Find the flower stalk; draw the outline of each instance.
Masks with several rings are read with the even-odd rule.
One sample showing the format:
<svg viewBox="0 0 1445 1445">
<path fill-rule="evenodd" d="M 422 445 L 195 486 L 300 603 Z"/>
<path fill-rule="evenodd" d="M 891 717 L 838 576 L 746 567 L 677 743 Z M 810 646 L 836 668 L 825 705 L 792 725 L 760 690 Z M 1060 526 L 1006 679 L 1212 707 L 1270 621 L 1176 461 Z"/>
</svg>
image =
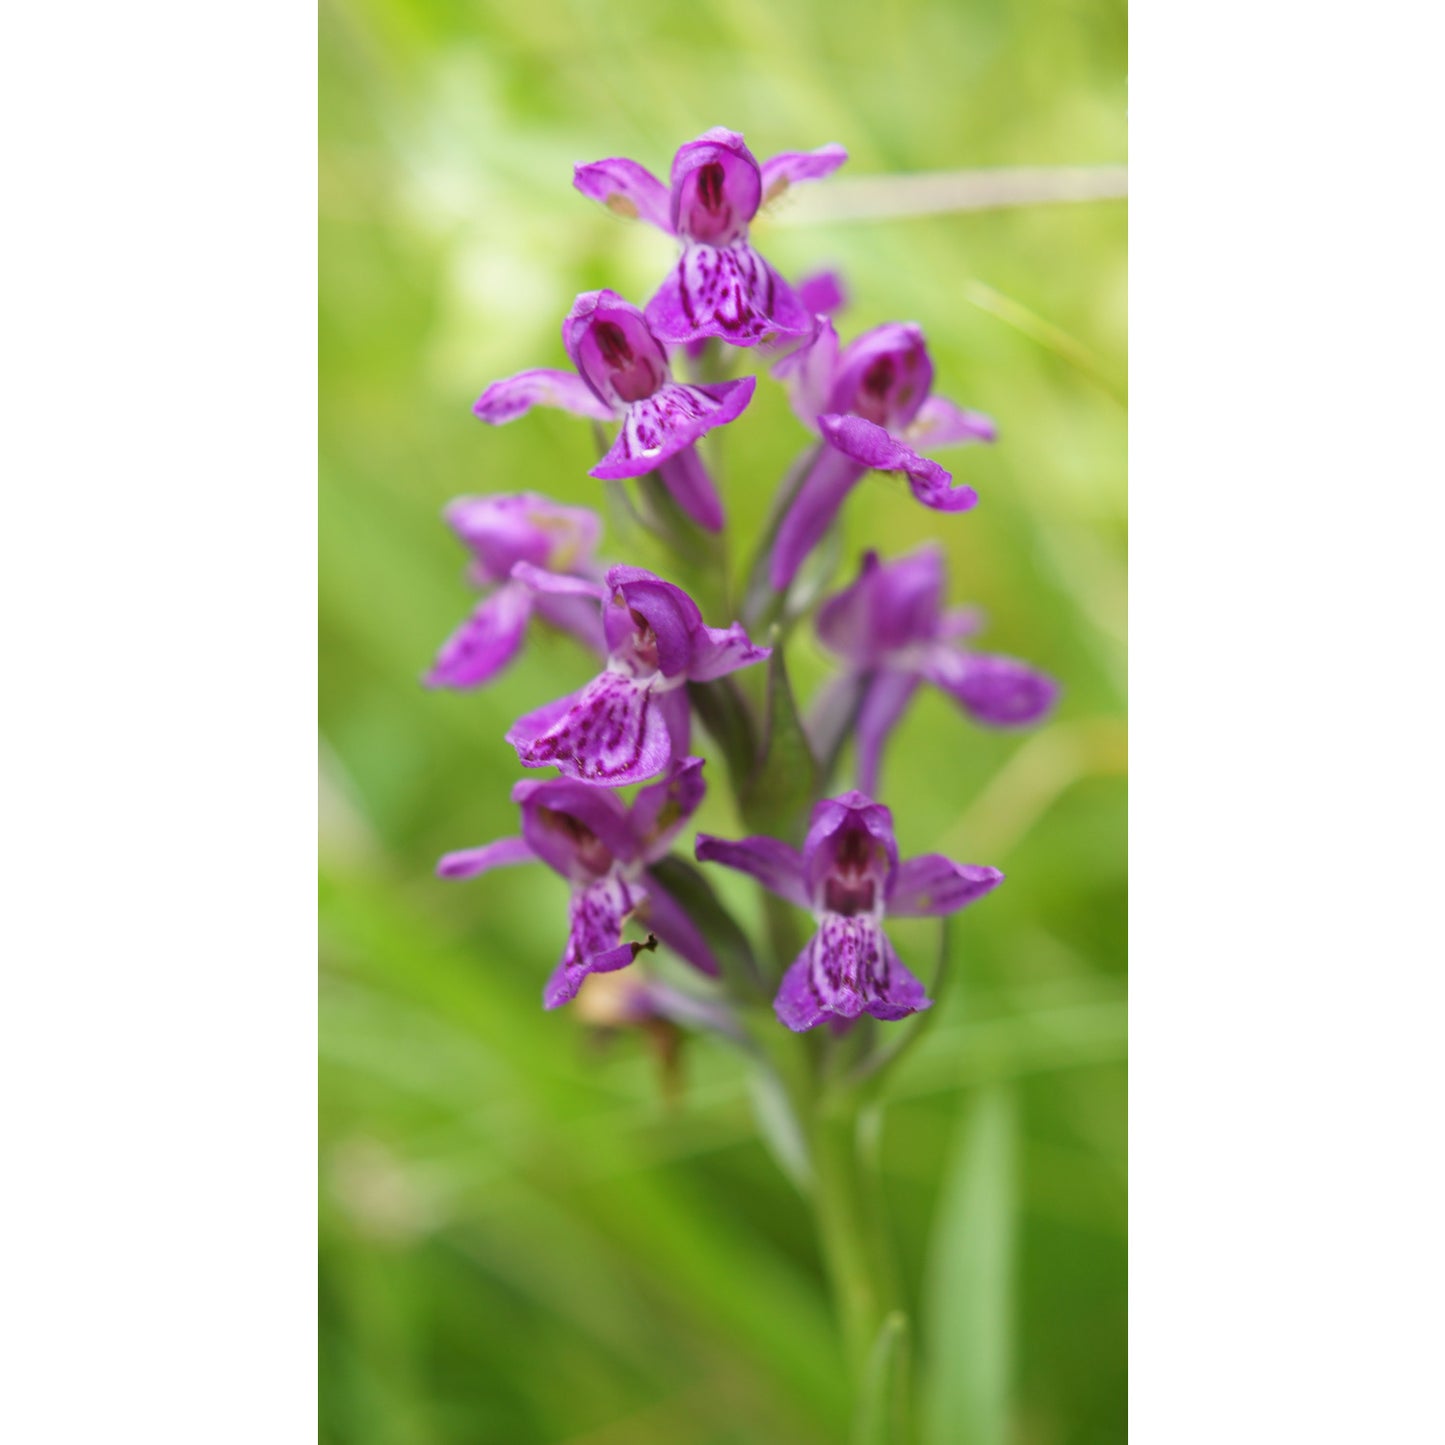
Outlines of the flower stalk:
<svg viewBox="0 0 1445 1445">
<path fill-rule="evenodd" d="M 677 238 L 679 258 L 643 308 L 606 289 L 578 295 L 561 326 L 570 370 L 533 368 L 490 384 L 473 409 L 488 425 L 510 424 L 540 404 L 586 417 L 598 443 L 594 477 L 631 535 L 646 530 L 666 555 L 665 573 L 599 560 L 600 519 L 531 492 L 458 500 L 446 512 L 484 597 L 444 646 L 426 681 L 441 688 L 485 685 L 513 659 L 533 624 L 569 633 L 598 669 L 590 682 L 521 716 L 505 734 L 527 776 L 514 787 L 521 834 L 446 855 L 437 868 L 443 878 L 474 878 L 502 866 L 541 861 L 569 885 L 562 957 L 542 989 L 548 1009 L 592 998 L 591 1016 L 668 1035 L 714 1036 L 747 1059 L 762 1137 L 814 1210 L 856 1405 L 857 1441 L 900 1440 L 908 1399 L 909 1328 L 887 1228 L 879 1160 L 884 1079 L 916 1042 L 946 976 L 949 918 L 1001 884 L 1000 870 L 931 853 L 901 857 L 892 809 L 879 800 L 884 754 L 918 686 L 941 688 L 973 722 L 992 728 L 1037 725 L 1052 707 L 1058 687 L 1028 664 L 971 650 L 978 614 L 947 606 L 942 552 L 931 544 L 891 563 L 867 551 L 852 584 L 825 597 L 842 553 L 846 500 L 869 469 L 898 473 L 929 518 L 969 512 L 978 494 L 916 448 L 994 441 L 993 422 L 934 393 L 934 364 L 917 323 L 884 324 L 842 345 L 831 317 L 847 300 L 841 281 L 827 272 L 791 286 L 753 246 L 749 227 L 761 206 L 792 185 L 829 176 L 847 157 L 836 144 L 756 162 L 739 134 L 716 128 L 677 150 L 667 184 L 625 157 L 577 166 L 573 183 L 583 195 Z M 760 377 L 735 374 L 761 358 L 785 387 L 807 443 L 774 490 L 769 518 L 742 578 L 734 578 L 719 439 L 748 410 Z M 942 951 L 930 994 L 888 938 L 889 916 L 942 919 Z M 786 661 L 791 636 L 810 618 L 837 672 L 803 707 Z M 697 836 L 690 849 L 675 851 L 710 786 L 727 788 L 746 837 Z M 735 919 L 710 882 L 719 868 L 745 873 L 759 886 L 761 928 Z M 851 756 L 856 787 L 833 791 Z M 653 973 L 659 955 L 683 975 Z"/>
</svg>

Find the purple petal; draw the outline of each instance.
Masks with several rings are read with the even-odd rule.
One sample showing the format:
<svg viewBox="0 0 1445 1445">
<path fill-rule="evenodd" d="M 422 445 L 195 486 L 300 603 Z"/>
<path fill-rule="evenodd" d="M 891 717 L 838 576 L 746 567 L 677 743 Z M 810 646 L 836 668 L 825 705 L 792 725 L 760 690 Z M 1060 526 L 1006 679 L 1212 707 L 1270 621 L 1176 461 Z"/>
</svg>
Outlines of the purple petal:
<svg viewBox="0 0 1445 1445">
<path fill-rule="evenodd" d="M 823 644 L 849 661 L 856 668 L 876 667 L 891 654 L 936 637 L 942 621 L 941 602 L 945 584 L 942 553 L 935 545 L 928 544 L 885 566 L 871 550 L 863 559 L 858 580 L 852 586 L 826 600 L 818 612 L 816 627 Z"/>
<path fill-rule="evenodd" d="M 474 413 L 489 424 L 498 425 L 513 421 L 537 405 L 559 408 L 601 421 L 614 420 L 615 412 L 577 375 L 559 370 L 533 369 L 492 383 L 473 406 Z"/>
<path fill-rule="evenodd" d="M 625 805 L 612 790 L 565 778 L 521 781 L 514 785 L 511 796 L 521 810 L 524 837 L 533 854 L 556 872 L 574 882 L 589 883 L 610 871 L 615 861 L 632 862 L 637 852 Z"/>
<path fill-rule="evenodd" d="M 582 981 L 589 973 L 613 971 L 631 964 L 643 945 L 635 943 L 619 944 L 622 927 L 627 915 L 641 903 L 646 894 L 641 887 L 611 876 L 573 894 L 569 908 L 570 932 L 563 958 L 544 989 L 544 1007 L 554 1008 L 574 998 Z"/>
<path fill-rule="evenodd" d="M 761 168 L 764 202 L 772 200 L 792 184 L 826 177 L 838 169 L 849 158 L 846 149 L 834 142 L 809 152 L 788 152 L 779 154 L 764 162 Z"/>
<path fill-rule="evenodd" d="M 660 464 L 695 443 L 705 433 L 736 418 L 749 405 L 756 383 L 754 376 L 733 381 L 701 385 L 667 383 L 652 395 L 629 405 L 615 444 L 599 464 L 591 469 L 590 476 L 605 480 L 638 476 L 658 468 Z"/>
<path fill-rule="evenodd" d="M 586 578 L 553 572 L 524 561 L 516 564 L 512 570 L 512 579 L 534 593 L 588 599 L 595 604 L 605 601 L 610 591 L 603 583 Z"/>
<path fill-rule="evenodd" d="M 938 638 L 962 638 L 974 636 L 984 629 L 986 619 L 982 610 L 971 605 L 945 609 L 942 613 L 938 633 Z"/>
<path fill-rule="evenodd" d="M 666 854 L 675 838 L 699 807 L 706 792 L 706 783 L 702 775 L 704 759 L 691 757 L 675 766 L 669 778 L 641 789 L 633 802 L 629 824 L 639 855 L 648 862 L 654 862 Z"/>
<path fill-rule="evenodd" d="M 546 727 L 535 732 L 531 724 L 538 714 L 519 721 L 506 735 L 525 767 L 556 766 L 564 775 L 588 782 L 618 786 L 651 778 L 666 768 L 671 756 L 667 718 L 657 705 L 656 676 L 640 680 L 619 671 L 609 670 L 599 675 L 571 700 L 566 710 Z"/>
<path fill-rule="evenodd" d="M 889 914 L 907 917 L 942 916 L 956 912 L 992 891 L 1005 877 L 998 869 L 988 866 L 957 863 L 939 854 L 929 854 L 901 862 L 887 905 Z"/>
<path fill-rule="evenodd" d="M 514 864 L 535 861 L 535 856 L 523 838 L 505 838 L 481 847 L 448 853 L 439 860 L 436 869 L 437 876 L 448 879 L 461 879 L 473 877 L 493 868 Z"/>
<path fill-rule="evenodd" d="M 548 624 L 569 634 L 598 655 L 605 656 L 607 651 L 601 614 L 595 602 L 588 598 L 541 595 L 534 600 L 534 613 Z"/>
<path fill-rule="evenodd" d="M 898 858 L 891 811 L 862 792 L 853 790 L 831 799 L 823 799 L 814 806 L 802 852 L 805 883 L 812 903 L 840 911 L 879 907 L 896 871 Z M 841 890 L 848 894 L 847 905 L 835 895 Z"/>
<path fill-rule="evenodd" d="M 766 659 L 771 655 L 771 648 L 753 644 L 740 623 L 735 622 L 728 628 L 701 627 L 693 636 L 693 657 L 689 670 L 689 679 L 696 681 L 712 680 Z"/>
<path fill-rule="evenodd" d="M 600 519 L 591 510 L 561 505 L 537 493 L 522 493 L 479 497 L 466 496 L 455 499 L 444 510 L 444 519 L 477 560 L 479 580 L 485 583 L 505 581 L 518 561 L 527 561 L 553 571 L 571 571 L 589 564 L 600 533 Z"/>
<path fill-rule="evenodd" d="M 706 940 L 681 905 L 665 891 L 652 875 L 648 874 L 647 899 L 642 912 L 643 921 L 655 932 L 660 940 L 686 961 L 705 974 L 716 977 L 720 972 L 718 962 Z"/>
<path fill-rule="evenodd" d="M 965 410 L 942 396 L 932 395 L 927 398 L 906 430 L 909 441 L 931 446 L 980 442 L 991 443 L 997 439 L 997 426 L 991 418 L 980 412 Z"/>
<path fill-rule="evenodd" d="M 832 390 L 839 352 L 838 336 L 831 322 L 824 319 L 817 323 L 813 335 L 799 347 L 773 365 L 772 370 L 774 377 L 785 382 L 791 407 L 802 423 L 811 430 L 816 430 L 817 418 L 825 408 Z"/>
<path fill-rule="evenodd" d="M 508 582 L 477 604 L 470 615 L 444 643 L 423 682 L 430 687 L 471 688 L 490 680 L 510 662 L 520 646 L 532 609 L 532 602 L 526 586 Z"/>
<path fill-rule="evenodd" d="M 874 674 L 859 711 L 856 725 L 858 782 L 860 790 L 870 795 L 877 794 L 882 754 L 888 735 L 901 718 L 920 681 L 917 672 L 892 668 L 881 668 Z"/>
<path fill-rule="evenodd" d="M 1006 656 L 966 653 L 940 648 L 930 654 L 927 676 L 955 697 L 977 722 L 992 727 L 1024 727 L 1038 722 L 1053 708 L 1060 691 L 1058 683 L 1046 674 L 1021 661 Z"/>
<path fill-rule="evenodd" d="M 802 858 L 797 850 L 777 839 L 762 835 L 731 841 L 705 834 L 698 834 L 694 854 L 699 861 L 718 863 L 749 875 L 777 895 L 801 907 L 809 907 L 809 902 L 803 876 Z"/>
<path fill-rule="evenodd" d="M 902 466 L 915 499 L 930 509 L 951 513 L 969 510 L 978 504 L 978 496 L 973 487 L 963 484 L 952 486 L 951 474 L 930 460 L 913 456 L 913 465 Z"/>
<path fill-rule="evenodd" d="M 865 1012 L 881 1019 L 898 1019 L 931 1005 L 921 984 L 902 964 L 876 918 L 865 914 L 851 916 L 825 914 L 815 935 L 785 975 L 775 1001 L 775 1011 L 782 1024 L 801 1033 L 827 1019 L 853 1020 Z"/>
<path fill-rule="evenodd" d="M 805 336 L 813 330 L 813 318 L 784 279 L 742 239 L 722 248 L 700 243 L 688 244 L 675 268 L 646 306 L 646 317 L 654 334 L 669 343 L 682 343 L 714 335 L 736 346 L 752 346 L 775 334 Z"/>
<path fill-rule="evenodd" d="M 868 331 L 850 343 L 840 355 L 826 411 L 856 415 L 893 431 L 910 424 L 927 400 L 935 372 L 921 329 L 914 323 L 887 323 Z"/>
<path fill-rule="evenodd" d="M 762 201 L 761 169 L 738 133 L 715 127 L 697 140 L 684 145 L 676 152 L 671 171 L 671 221 L 676 233 L 686 239 L 720 246 L 747 235 L 748 225 Z"/>
<path fill-rule="evenodd" d="M 830 315 L 845 308 L 848 303 L 848 293 L 839 273 L 830 269 L 810 274 L 797 283 L 796 292 L 805 309 L 816 315 Z"/>
<path fill-rule="evenodd" d="M 578 294 L 562 326 L 563 345 L 582 379 L 611 409 L 614 416 L 636 401 L 651 396 L 672 379 L 667 354 L 651 330 L 641 310 L 610 289 Z"/>
<path fill-rule="evenodd" d="M 875 991 L 865 1010 L 874 1017 L 886 1021 L 897 1020 L 931 1007 L 932 1002 L 921 982 L 902 963 L 887 936 L 883 934 L 881 938 L 883 955 L 881 975 L 875 978 Z"/>
<path fill-rule="evenodd" d="M 505 740 L 517 747 L 519 739 L 527 739 L 540 735 L 568 714 L 583 696 L 583 689 L 550 702 L 518 718 L 505 736 Z"/>
<path fill-rule="evenodd" d="M 693 660 L 694 638 L 703 625 L 700 610 L 686 591 L 642 568 L 619 566 L 610 569 L 605 577 L 612 597 L 605 616 L 610 648 L 620 657 L 638 657 L 638 666 L 649 663 L 670 678 L 687 674 Z"/>
<path fill-rule="evenodd" d="M 848 493 L 864 474 L 865 469 L 841 451 L 825 445 L 820 451 L 781 523 L 774 545 L 770 569 L 770 581 L 774 589 L 781 592 L 789 586 L 806 557 L 824 536 Z"/>
<path fill-rule="evenodd" d="M 674 758 L 686 758 L 690 752 L 691 740 L 691 706 L 685 687 L 661 691 L 657 696 L 657 706 L 661 713 L 669 741 L 670 756 Z"/>
<path fill-rule="evenodd" d="M 658 469 L 661 480 L 684 513 L 705 530 L 719 532 L 725 524 L 723 508 L 710 475 L 696 447 L 692 445 L 685 448 L 663 462 Z"/>
<path fill-rule="evenodd" d="M 819 430 L 832 445 L 860 465 L 872 469 L 904 472 L 916 499 L 933 509 L 950 512 L 970 509 L 977 504 L 977 493 L 969 486 L 950 487 L 951 475 L 935 462 L 919 456 L 880 426 L 856 416 L 824 415 L 819 418 Z"/>
<path fill-rule="evenodd" d="M 574 187 L 585 196 L 602 204 L 623 217 L 641 219 L 671 234 L 670 199 L 668 188 L 649 171 L 636 162 L 625 158 L 611 158 L 574 166 Z"/>
<path fill-rule="evenodd" d="M 786 1027 L 795 1032 L 807 1031 L 830 1017 L 824 994 L 814 986 L 812 958 L 816 935 L 785 973 L 774 1001 L 775 1014 Z"/>
</svg>

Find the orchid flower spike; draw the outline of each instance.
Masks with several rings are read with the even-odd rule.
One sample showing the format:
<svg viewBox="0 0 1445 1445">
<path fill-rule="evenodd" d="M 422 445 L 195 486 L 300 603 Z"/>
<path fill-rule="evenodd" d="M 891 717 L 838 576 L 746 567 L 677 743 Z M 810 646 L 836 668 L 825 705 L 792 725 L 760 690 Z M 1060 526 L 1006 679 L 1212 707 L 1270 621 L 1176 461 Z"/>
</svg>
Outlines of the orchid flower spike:
<svg viewBox="0 0 1445 1445">
<path fill-rule="evenodd" d="M 516 419 L 536 405 L 554 406 L 600 421 L 621 421 L 620 430 L 609 452 L 589 473 L 599 479 L 619 479 L 656 471 L 684 511 L 703 528 L 718 532 L 725 522 L 720 500 L 695 445 L 705 433 L 736 418 L 748 405 L 756 384 L 753 376 L 709 385 L 674 382 L 666 351 L 639 310 L 611 290 L 579 294 L 563 325 L 563 342 L 577 374 L 543 368 L 525 371 L 491 384 L 472 408 L 478 417 L 496 426 Z"/>
<path fill-rule="evenodd" d="M 456 498 L 444 511 L 445 520 L 472 555 L 468 579 L 488 592 L 443 645 L 424 681 L 430 687 L 471 688 L 493 679 L 516 655 L 532 614 L 571 634 L 596 651 L 606 650 L 596 608 L 570 597 L 540 591 L 511 576 L 514 565 L 526 561 L 547 574 L 596 580 L 601 570 L 592 559 L 600 532 L 600 519 L 588 509 L 564 506 L 536 493 Z"/>
<path fill-rule="evenodd" d="M 869 469 L 904 472 L 915 499 L 933 509 L 952 513 L 972 508 L 979 500 L 972 486 L 953 487 L 951 473 L 913 449 L 913 443 L 943 444 L 994 441 L 997 429 L 987 416 L 962 409 L 931 392 L 934 370 L 921 329 L 913 323 L 888 323 L 863 334 L 841 350 L 833 323 L 820 317 L 810 341 L 775 364 L 773 374 L 787 382 L 792 408 L 805 425 L 821 435 L 825 444 L 800 486 L 779 529 L 771 564 L 771 584 L 780 591 L 789 585 L 806 556 L 823 537 L 847 495 Z"/>
<path fill-rule="evenodd" d="M 690 710 L 685 683 L 714 679 L 769 657 L 770 648 L 754 646 L 738 622 L 725 629 L 707 627 L 695 602 L 684 590 L 641 568 L 621 566 L 610 568 L 602 585 L 542 573 L 523 562 L 513 574 L 539 591 L 592 599 L 600 605 L 609 654 L 605 670 L 584 688 L 519 719 L 506 735 L 526 767 L 556 766 L 567 776 L 587 783 L 617 786 L 652 778 L 689 751 Z"/>
<path fill-rule="evenodd" d="M 759 165 L 739 133 L 716 127 L 676 151 L 668 187 L 635 161 L 617 157 L 575 167 L 575 189 L 624 216 L 639 218 L 678 238 L 683 250 L 676 267 L 645 308 L 654 335 L 672 344 L 716 336 L 736 346 L 752 346 L 772 335 L 806 335 L 812 327 L 812 313 L 782 277 L 751 247 L 748 228 L 761 206 L 796 182 L 826 177 L 846 161 L 848 152 L 835 143 L 810 152 L 785 152 Z"/>
<path fill-rule="evenodd" d="M 970 652 L 961 641 L 981 630 L 982 618 L 975 609 L 944 607 L 945 573 L 942 550 L 931 543 L 887 565 L 872 550 L 864 556 L 857 581 L 823 602 L 817 617 L 817 633 L 825 646 L 844 660 L 849 671 L 826 691 L 818 709 L 823 718 L 836 710 L 855 707 L 859 788 L 875 794 L 885 739 L 900 720 L 920 683 L 926 681 L 946 691 L 976 723 L 995 728 L 1025 727 L 1042 721 L 1058 699 L 1059 685 L 1043 672 L 1010 657 Z"/>
<path fill-rule="evenodd" d="M 496 867 L 540 860 L 571 884 L 568 939 L 563 957 L 544 989 L 543 1006 L 552 1009 L 574 998 L 585 976 L 627 967 L 648 944 L 620 941 L 624 923 L 631 917 L 704 974 L 717 975 L 719 965 L 696 927 L 651 871 L 696 810 L 706 790 L 700 758 L 687 758 L 664 780 L 640 791 L 629 809 L 615 793 L 566 779 L 519 781 L 511 798 L 521 806 L 522 836 L 502 839 L 479 848 L 449 853 L 438 862 L 437 875 L 450 879 L 469 878 Z"/>
<path fill-rule="evenodd" d="M 781 897 L 813 912 L 818 929 L 784 976 L 774 1004 L 778 1019 L 793 1031 L 805 1031 L 826 1020 L 852 1020 L 865 1013 L 884 1020 L 899 1019 L 932 1005 L 921 982 L 903 966 L 882 928 L 885 916 L 943 916 L 964 908 L 997 886 L 1004 875 L 993 867 L 956 863 L 936 853 L 899 862 L 891 811 L 858 791 L 818 802 L 801 852 L 774 838 L 758 835 L 733 842 L 700 833 L 695 856 L 744 872 Z"/>
</svg>

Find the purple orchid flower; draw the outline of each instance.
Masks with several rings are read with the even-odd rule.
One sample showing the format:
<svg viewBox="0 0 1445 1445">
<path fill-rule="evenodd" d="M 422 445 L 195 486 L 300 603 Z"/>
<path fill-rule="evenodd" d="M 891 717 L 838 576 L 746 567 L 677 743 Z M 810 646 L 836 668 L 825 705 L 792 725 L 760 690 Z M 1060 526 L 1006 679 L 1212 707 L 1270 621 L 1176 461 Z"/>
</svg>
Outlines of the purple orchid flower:
<svg viewBox="0 0 1445 1445">
<path fill-rule="evenodd" d="M 1040 722 L 1056 702 L 1060 687 L 1051 677 L 1011 657 L 969 652 L 958 643 L 982 629 L 982 616 L 972 608 L 944 608 L 945 577 L 942 551 L 934 545 L 927 545 L 887 565 L 872 551 L 865 554 L 857 581 L 823 602 L 815 624 L 821 641 L 848 664 L 848 674 L 832 683 L 819 704 L 818 715 L 834 724 L 856 706 L 858 781 L 864 792 L 876 793 L 882 750 L 888 734 L 901 718 L 919 684 L 926 680 L 950 694 L 977 723 L 992 727 L 1022 727 Z"/>
<path fill-rule="evenodd" d="M 586 975 L 625 968 L 647 944 L 620 941 L 624 922 L 633 916 L 688 962 L 710 976 L 718 973 L 718 964 L 697 928 L 649 869 L 664 856 L 701 801 L 706 789 L 700 758 L 686 758 L 667 779 L 640 791 L 629 809 L 615 793 L 564 779 L 522 781 L 515 785 L 511 798 L 520 805 L 523 836 L 445 855 L 436 866 L 440 878 L 466 879 L 499 866 L 540 860 L 572 885 L 569 937 L 563 957 L 544 989 L 543 1002 L 550 1009 L 572 1000 Z"/>
<path fill-rule="evenodd" d="M 618 786 L 652 778 L 688 752 L 691 713 L 684 684 L 714 679 L 769 657 L 770 648 L 754 646 L 738 622 L 725 629 L 705 626 L 698 606 L 684 590 L 639 567 L 617 566 L 607 571 L 605 586 L 549 574 L 523 563 L 513 573 L 540 592 L 591 598 L 603 604 L 603 624 L 609 651 L 606 669 L 584 688 L 519 719 L 506 735 L 527 767 L 557 766 L 566 776 L 588 783 Z"/>
<path fill-rule="evenodd" d="M 819 317 L 811 340 L 775 364 L 773 373 L 788 383 L 792 408 L 807 427 L 820 433 L 826 443 L 805 477 L 779 529 L 771 562 L 771 584 L 780 592 L 789 585 L 806 556 L 823 537 L 846 496 L 869 469 L 904 472 L 915 499 L 935 510 L 951 512 L 971 509 L 979 499 L 971 486 L 952 487 L 951 473 L 913 450 L 913 442 L 941 444 L 994 441 L 997 429 L 987 416 L 962 409 L 931 392 L 934 370 L 920 327 L 912 323 L 888 323 L 861 335 L 840 352 L 837 334 L 831 322 Z"/>
<path fill-rule="evenodd" d="M 850 1021 L 865 1013 L 888 1021 L 932 1006 L 921 983 L 902 964 L 882 928 L 884 916 L 942 916 L 962 909 L 996 887 L 1004 878 L 997 868 L 953 862 L 937 853 L 899 862 L 891 811 L 858 791 L 818 802 L 801 852 L 774 838 L 758 835 L 733 842 L 700 833 L 695 856 L 747 873 L 779 896 L 813 912 L 819 928 L 783 978 L 774 1006 L 779 1020 L 794 1031 L 805 1031 L 826 1020 Z"/>
<path fill-rule="evenodd" d="M 721 503 L 695 444 L 707 432 L 736 418 L 749 403 L 756 383 L 753 377 L 707 385 L 674 382 L 665 350 L 640 310 L 610 290 L 579 294 L 563 325 L 563 343 L 578 373 L 544 369 L 526 371 L 491 384 L 472 408 L 478 417 L 496 426 L 517 419 L 535 405 L 555 406 L 600 421 L 621 421 L 614 445 L 589 475 L 601 479 L 620 479 L 657 471 L 681 508 L 702 527 L 717 532 L 725 523 Z"/>
<path fill-rule="evenodd" d="M 606 651 L 597 609 L 572 597 L 543 593 L 510 575 L 516 563 L 527 562 L 546 572 L 594 580 L 601 572 L 592 560 L 600 531 L 599 517 L 586 509 L 564 506 L 534 492 L 505 495 L 458 498 L 447 506 L 443 517 L 473 556 L 467 575 L 475 586 L 491 589 L 443 645 L 424 681 L 429 687 L 472 688 L 492 679 L 513 659 L 533 613 L 600 652 Z"/>
<path fill-rule="evenodd" d="M 811 152 L 785 152 L 759 165 L 738 133 L 716 127 L 676 151 L 668 188 L 640 164 L 621 157 L 575 167 L 574 186 L 583 194 L 624 215 L 644 220 L 683 242 L 679 264 L 645 308 L 654 335 L 672 344 L 714 336 L 738 346 L 753 346 L 770 334 L 803 335 L 812 330 L 812 314 L 791 287 L 749 244 L 749 225 L 760 208 L 794 183 L 828 176 L 847 159 L 847 152 L 835 143 Z"/>
</svg>

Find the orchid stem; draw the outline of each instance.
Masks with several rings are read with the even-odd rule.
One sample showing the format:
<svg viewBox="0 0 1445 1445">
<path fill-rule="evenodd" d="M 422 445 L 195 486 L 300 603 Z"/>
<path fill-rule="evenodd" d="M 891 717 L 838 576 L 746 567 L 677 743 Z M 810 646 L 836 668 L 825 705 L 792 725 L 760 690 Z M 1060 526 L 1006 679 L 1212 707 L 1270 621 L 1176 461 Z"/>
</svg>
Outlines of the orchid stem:
<svg viewBox="0 0 1445 1445">
<path fill-rule="evenodd" d="M 824 1106 L 813 1120 L 811 1147 L 815 1179 L 813 1200 L 821 1245 L 834 1296 L 842 1339 L 857 1409 L 880 1326 L 897 1304 L 881 1215 L 881 1193 L 876 1184 L 876 1161 L 862 1145 L 858 1096 L 851 1092 L 836 1096 L 832 1107 Z"/>
</svg>

